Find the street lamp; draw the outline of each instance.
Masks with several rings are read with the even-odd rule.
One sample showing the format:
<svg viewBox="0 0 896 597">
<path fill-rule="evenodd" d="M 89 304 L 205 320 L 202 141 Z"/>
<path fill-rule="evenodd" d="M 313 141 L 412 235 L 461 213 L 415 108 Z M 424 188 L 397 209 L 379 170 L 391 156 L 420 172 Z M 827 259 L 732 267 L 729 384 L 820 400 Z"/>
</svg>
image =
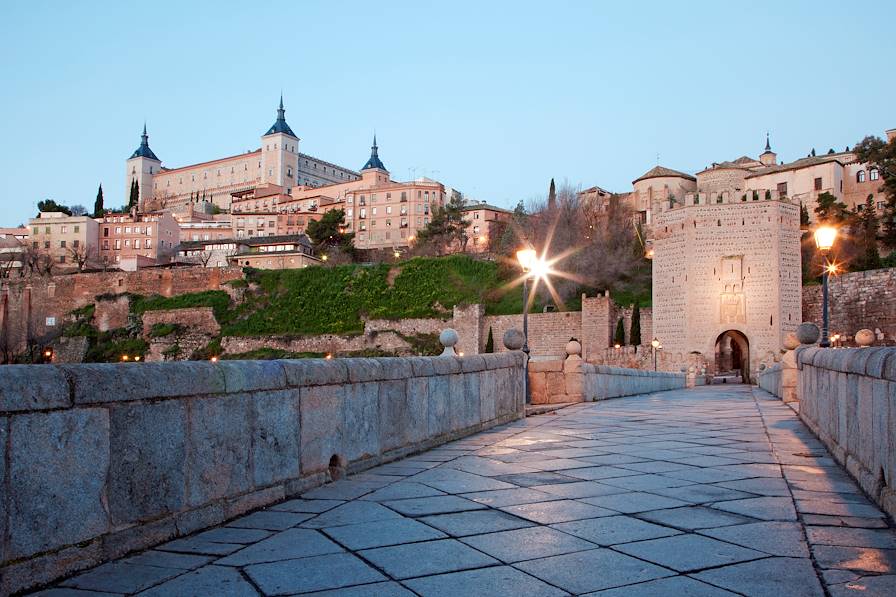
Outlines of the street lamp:
<svg viewBox="0 0 896 597">
<path fill-rule="evenodd" d="M 528 281 L 529 277 L 534 276 L 539 262 L 536 251 L 530 248 L 518 250 L 516 256 L 524 274 L 522 287 L 523 291 L 523 343 L 522 350 L 525 355 L 524 382 L 524 392 L 525 400 L 527 404 L 531 402 L 531 398 L 529 393 L 528 370 L 528 363 L 530 351 L 528 343 L 528 306 L 529 298 Z"/>
<path fill-rule="evenodd" d="M 836 272 L 836 266 L 828 261 L 828 255 L 836 239 L 838 232 L 836 227 L 823 225 L 815 229 L 814 237 L 818 250 L 824 255 L 823 286 L 823 320 L 821 340 L 819 344 L 822 347 L 830 347 L 829 330 L 829 314 L 828 283 L 829 275 Z"/>
<path fill-rule="evenodd" d="M 657 351 L 661 345 L 658 339 L 656 337 L 651 341 L 651 345 L 653 350 L 654 370 L 657 371 Z"/>
</svg>

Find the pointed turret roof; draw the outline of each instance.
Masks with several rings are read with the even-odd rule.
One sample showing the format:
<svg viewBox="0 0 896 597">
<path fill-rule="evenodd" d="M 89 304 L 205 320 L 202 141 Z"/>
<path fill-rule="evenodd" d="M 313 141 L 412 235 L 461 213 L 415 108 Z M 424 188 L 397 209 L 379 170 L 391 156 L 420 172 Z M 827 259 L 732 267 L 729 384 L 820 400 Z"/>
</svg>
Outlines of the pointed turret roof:
<svg viewBox="0 0 896 597">
<path fill-rule="evenodd" d="M 280 133 L 287 134 L 295 138 L 297 138 L 285 120 L 285 111 L 283 103 L 283 98 L 281 93 L 279 106 L 277 112 L 277 118 L 275 122 L 265 134 L 264 136 Z"/>
<path fill-rule="evenodd" d="M 637 182 L 645 179 L 663 177 L 674 177 L 685 178 L 691 180 L 696 180 L 696 178 L 691 175 L 665 167 L 657 165 L 641 176 L 633 181 L 633 184 Z"/>
<path fill-rule="evenodd" d="M 152 159 L 158 161 L 160 161 L 148 145 L 148 137 L 146 125 L 144 122 L 143 134 L 142 132 L 140 146 L 134 151 L 130 158 L 131 159 L 141 157 Z"/>
<path fill-rule="evenodd" d="M 769 133 L 767 132 L 766 138 L 767 136 L 766 143 L 764 153 L 772 153 L 772 151 L 770 145 Z"/>
<path fill-rule="evenodd" d="M 384 171 L 388 171 L 378 156 L 378 148 L 375 133 L 373 139 L 373 144 L 371 148 L 371 154 L 369 159 L 361 169 L 361 170 L 374 169 L 380 169 Z"/>
</svg>

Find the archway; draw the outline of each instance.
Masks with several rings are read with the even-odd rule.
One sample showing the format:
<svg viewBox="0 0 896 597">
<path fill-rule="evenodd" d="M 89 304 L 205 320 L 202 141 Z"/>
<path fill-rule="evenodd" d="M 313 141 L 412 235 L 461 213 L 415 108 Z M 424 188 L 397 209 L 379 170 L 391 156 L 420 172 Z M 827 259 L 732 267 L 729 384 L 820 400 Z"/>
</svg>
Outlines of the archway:
<svg viewBox="0 0 896 597">
<path fill-rule="evenodd" d="M 749 341 L 743 333 L 736 330 L 727 330 L 718 336 L 715 345 L 715 372 L 716 376 L 739 375 L 744 383 L 750 383 Z"/>
</svg>

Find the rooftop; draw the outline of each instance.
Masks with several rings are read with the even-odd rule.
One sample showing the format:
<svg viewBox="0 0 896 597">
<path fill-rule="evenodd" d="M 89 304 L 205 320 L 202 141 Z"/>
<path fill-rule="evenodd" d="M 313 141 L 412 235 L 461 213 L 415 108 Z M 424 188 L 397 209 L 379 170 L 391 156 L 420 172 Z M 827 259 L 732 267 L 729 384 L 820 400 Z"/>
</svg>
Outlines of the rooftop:
<svg viewBox="0 0 896 597">
<path fill-rule="evenodd" d="M 641 176 L 633 181 L 633 184 L 646 179 L 664 177 L 673 177 L 684 178 L 689 180 L 696 181 L 695 177 L 689 174 L 672 169 L 657 165 Z"/>
</svg>

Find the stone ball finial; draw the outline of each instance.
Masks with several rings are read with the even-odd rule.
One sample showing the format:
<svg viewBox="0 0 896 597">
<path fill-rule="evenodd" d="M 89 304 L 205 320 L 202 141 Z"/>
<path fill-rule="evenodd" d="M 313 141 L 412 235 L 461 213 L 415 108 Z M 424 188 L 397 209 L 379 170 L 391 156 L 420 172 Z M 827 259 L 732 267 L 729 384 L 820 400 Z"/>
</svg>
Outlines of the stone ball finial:
<svg viewBox="0 0 896 597">
<path fill-rule="evenodd" d="M 875 340 L 875 334 L 872 330 L 868 329 L 860 329 L 855 335 L 855 341 L 858 346 L 863 347 L 871 346 Z"/>
<path fill-rule="evenodd" d="M 524 341 L 524 337 L 521 331 L 512 327 L 504 333 L 503 340 L 504 346 L 509 350 L 519 350 L 523 347 Z"/>
<path fill-rule="evenodd" d="M 814 344 L 819 340 L 820 334 L 820 330 L 816 324 L 808 322 L 804 322 L 797 327 L 796 334 L 797 338 L 801 344 Z"/>
<path fill-rule="evenodd" d="M 766 364 L 762 363 L 763 364 L 760 364 L 758 368 L 760 372 L 761 371 L 764 371 L 766 368 Z"/>
<path fill-rule="evenodd" d="M 568 356 L 579 355 L 581 354 L 582 348 L 580 342 L 572 338 L 566 345 L 565 349 Z"/>
<path fill-rule="evenodd" d="M 454 356 L 456 353 L 454 346 L 458 343 L 459 337 L 456 331 L 451 328 L 446 328 L 440 333 L 439 338 L 440 343 L 442 344 L 444 348 L 442 356 Z"/>
<path fill-rule="evenodd" d="M 793 350 L 800 346 L 800 341 L 795 332 L 788 332 L 785 336 L 784 340 L 783 345 L 786 350 Z"/>
</svg>

